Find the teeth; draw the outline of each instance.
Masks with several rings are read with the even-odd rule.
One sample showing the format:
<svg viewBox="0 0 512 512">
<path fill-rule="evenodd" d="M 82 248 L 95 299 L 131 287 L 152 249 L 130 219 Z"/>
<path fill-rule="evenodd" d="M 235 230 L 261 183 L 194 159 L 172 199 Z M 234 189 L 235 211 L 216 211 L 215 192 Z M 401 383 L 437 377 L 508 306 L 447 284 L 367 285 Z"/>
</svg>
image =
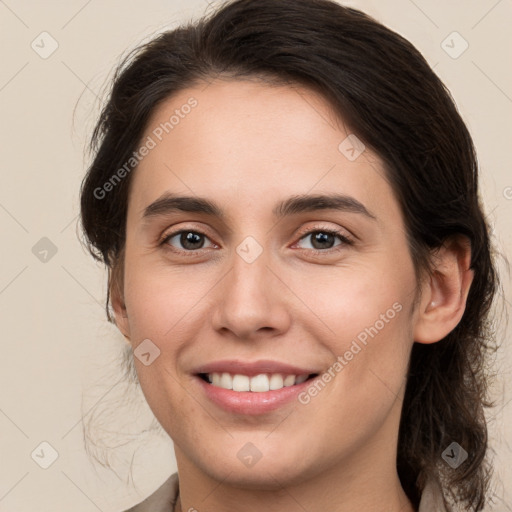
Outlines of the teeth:
<svg viewBox="0 0 512 512">
<path fill-rule="evenodd" d="M 283 382 L 283 378 L 281 374 L 272 374 L 269 380 L 269 384 L 270 390 L 276 390 L 280 389 L 284 386 Z"/>
<path fill-rule="evenodd" d="M 235 391 L 250 391 L 251 387 L 250 388 L 251 383 L 249 377 L 247 376 L 237 374 L 233 376 L 232 381 L 232 389 Z"/>
<path fill-rule="evenodd" d="M 289 375 L 284 378 L 284 386 L 291 386 L 295 384 L 295 376 L 293 375 Z"/>
<path fill-rule="evenodd" d="M 232 375 L 228 373 L 215 373 L 207 374 L 208 381 L 214 386 L 239 392 L 247 391 L 258 392 L 266 392 L 270 390 L 278 390 L 284 387 L 288 387 L 293 385 L 302 383 L 307 380 L 309 375 L 305 374 L 296 376 L 295 375 L 269 374 L 261 374 L 251 377 L 245 375 L 239 374 Z"/>
<path fill-rule="evenodd" d="M 227 389 L 232 389 L 232 378 L 230 374 L 228 373 L 222 373 L 220 377 L 219 386 L 220 387 Z"/>
<path fill-rule="evenodd" d="M 295 382 L 295 384 L 299 384 L 306 381 L 309 375 L 303 374 L 305 375 L 303 375 L 296 377 Z"/>
<path fill-rule="evenodd" d="M 250 390 L 254 392 L 264 392 L 269 391 L 270 387 L 269 386 L 269 380 L 268 376 L 264 374 L 259 375 L 255 376 L 250 379 Z"/>
</svg>

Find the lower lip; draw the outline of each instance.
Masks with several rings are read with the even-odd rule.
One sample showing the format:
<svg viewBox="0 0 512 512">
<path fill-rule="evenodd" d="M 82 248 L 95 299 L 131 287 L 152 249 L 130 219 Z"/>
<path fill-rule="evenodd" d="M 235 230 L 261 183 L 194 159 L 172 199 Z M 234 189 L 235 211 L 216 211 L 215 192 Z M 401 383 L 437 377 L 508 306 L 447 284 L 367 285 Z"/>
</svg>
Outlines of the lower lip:
<svg viewBox="0 0 512 512">
<path fill-rule="evenodd" d="M 294 400 L 300 392 L 304 390 L 316 379 L 312 378 L 302 383 L 291 386 L 284 387 L 278 390 L 273 390 L 266 392 L 239 392 L 222 388 L 205 382 L 202 378 L 195 376 L 196 379 L 202 387 L 208 398 L 217 405 L 229 412 L 247 415 L 254 415 L 263 414 L 277 409 Z"/>
</svg>

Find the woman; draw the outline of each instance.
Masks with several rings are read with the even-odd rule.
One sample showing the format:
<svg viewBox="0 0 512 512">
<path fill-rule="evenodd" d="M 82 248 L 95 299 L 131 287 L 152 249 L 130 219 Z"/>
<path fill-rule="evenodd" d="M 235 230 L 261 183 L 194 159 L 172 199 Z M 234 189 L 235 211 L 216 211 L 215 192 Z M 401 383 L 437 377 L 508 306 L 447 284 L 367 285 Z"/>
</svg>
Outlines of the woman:
<svg viewBox="0 0 512 512">
<path fill-rule="evenodd" d="M 109 269 L 107 312 L 131 345 L 141 390 L 158 421 L 174 442 L 178 472 L 133 511 L 251 510 L 416 511 L 483 510 L 490 472 L 486 462 L 487 432 L 483 411 L 486 397 L 485 350 L 490 341 L 485 322 L 497 286 L 488 233 L 478 196 L 477 163 L 471 138 L 446 89 L 413 45 L 366 15 L 328 0 L 235 0 L 196 23 L 163 33 L 130 56 L 115 75 L 112 91 L 93 135 L 94 158 L 81 191 L 82 222 L 91 250 Z"/>
</svg>

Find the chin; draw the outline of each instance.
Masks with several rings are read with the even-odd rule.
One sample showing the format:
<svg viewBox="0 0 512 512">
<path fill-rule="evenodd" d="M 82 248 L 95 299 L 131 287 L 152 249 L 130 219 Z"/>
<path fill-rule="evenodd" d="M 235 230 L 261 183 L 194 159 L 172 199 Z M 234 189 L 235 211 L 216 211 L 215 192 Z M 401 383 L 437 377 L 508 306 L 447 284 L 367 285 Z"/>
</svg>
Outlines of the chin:
<svg viewBox="0 0 512 512">
<path fill-rule="evenodd" d="M 201 460 L 197 460 L 196 465 L 211 478 L 229 485 L 246 489 L 275 491 L 284 486 L 291 486 L 298 485 L 319 473 L 320 467 L 315 471 L 313 467 L 309 467 L 304 458 L 304 450 L 298 449 L 295 453 L 281 443 L 282 453 L 277 448 L 265 447 L 263 442 L 259 444 L 262 448 L 260 453 L 248 440 L 247 443 L 234 451 L 224 448 L 220 454 L 210 452 L 208 459 L 204 459 L 204 452 L 199 453 Z"/>
</svg>

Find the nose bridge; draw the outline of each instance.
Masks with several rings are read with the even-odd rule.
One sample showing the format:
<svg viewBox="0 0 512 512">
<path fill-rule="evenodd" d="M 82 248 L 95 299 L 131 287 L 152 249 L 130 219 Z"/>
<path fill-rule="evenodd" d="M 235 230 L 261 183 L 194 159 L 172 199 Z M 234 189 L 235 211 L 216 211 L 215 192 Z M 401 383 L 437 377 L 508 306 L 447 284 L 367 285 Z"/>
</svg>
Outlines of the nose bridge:
<svg viewBox="0 0 512 512">
<path fill-rule="evenodd" d="M 270 299 L 267 295 L 268 281 L 271 274 L 267 268 L 269 257 L 269 251 L 258 250 L 251 242 L 244 241 L 237 247 L 232 259 L 232 271 L 231 282 L 232 288 L 231 292 L 234 296 L 238 296 L 241 302 L 247 299 L 260 301 L 262 304 Z"/>
<path fill-rule="evenodd" d="M 261 329 L 279 331 L 286 329 L 289 323 L 289 318 L 284 299 L 275 276 L 267 267 L 270 263 L 271 256 L 269 250 L 264 248 L 253 237 L 247 237 L 234 249 L 231 260 L 231 270 L 223 281 L 223 285 L 220 290 L 221 296 L 217 304 L 217 309 L 214 322 L 217 329 L 228 329 L 239 337 L 249 338 Z"/>
</svg>

